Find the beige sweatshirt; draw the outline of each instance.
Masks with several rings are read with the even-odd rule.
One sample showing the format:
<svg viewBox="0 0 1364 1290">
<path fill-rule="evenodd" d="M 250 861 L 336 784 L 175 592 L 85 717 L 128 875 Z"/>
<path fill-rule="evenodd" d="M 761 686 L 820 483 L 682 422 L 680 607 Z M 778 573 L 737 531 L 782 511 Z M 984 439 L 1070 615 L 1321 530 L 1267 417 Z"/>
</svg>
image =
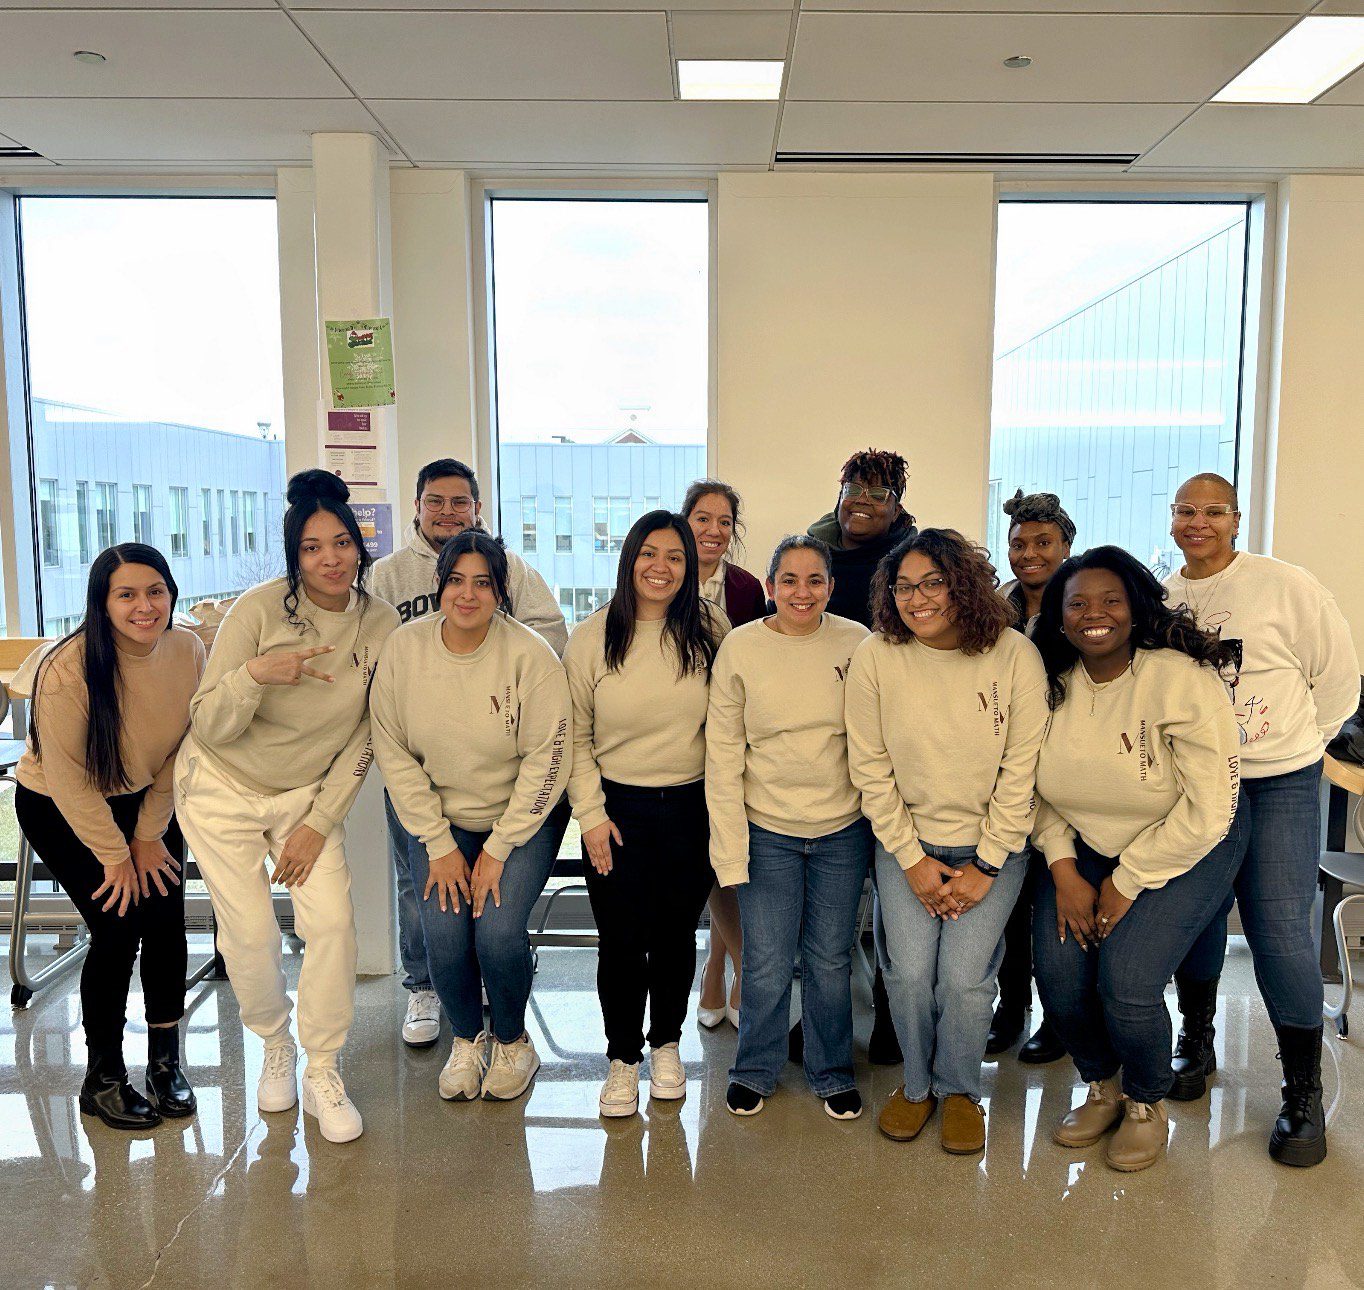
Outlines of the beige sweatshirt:
<svg viewBox="0 0 1364 1290">
<path fill-rule="evenodd" d="M 1040 753 L 1037 772 L 1038 812 L 1033 837 L 1049 864 L 1074 854 L 1076 833 L 1099 855 L 1119 858 L 1113 884 L 1132 900 L 1143 890 L 1156 889 L 1192 868 L 1227 832 L 1237 806 L 1239 779 L 1237 723 L 1217 672 L 1171 649 L 1137 650 L 1132 667 L 1114 681 L 1095 687 L 1079 662 L 1067 676 L 1066 698 L 1052 716 Z"/>
<path fill-rule="evenodd" d="M 368 690 L 382 647 L 399 622 L 397 611 L 376 596 L 361 600 L 354 592 L 347 610 L 336 612 L 319 609 L 301 589 L 294 623 L 283 605 L 285 579 L 276 579 L 250 589 L 235 601 L 219 628 L 201 686 L 191 704 L 191 727 L 196 744 L 216 769 L 249 791 L 270 795 L 318 783 L 321 789 L 304 824 L 325 835 L 346 817 L 373 757 L 369 741 Z M 258 684 L 250 675 L 246 664 L 261 654 L 321 646 L 335 645 L 333 653 L 316 656 L 309 665 L 336 678 L 331 684 L 305 675 L 297 686 Z"/>
<path fill-rule="evenodd" d="M 862 796 L 862 807 L 882 845 L 908 870 L 924 857 L 923 841 L 940 846 L 973 846 L 983 862 L 997 866 L 1025 847 L 1033 822 L 1036 763 L 1046 723 L 1045 674 L 1039 654 L 1022 633 L 1006 629 L 991 649 L 975 657 L 914 642 L 896 643 L 878 634 L 861 643 L 854 656 L 846 688 L 846 714 L 851 777 Z"/>
<path fill-rule="evenodd" d="M 437 613 L 402 626 L 387 642 L 371 689 L 370 708 L 375 754 L 399 819 L 436 860 L 456 848 L 451 825 L 478 832 L 492 830 L 484 849 L 501 861 L 535 834 L 564 793 L 571 765 L 570 704 L 564 670 L 549 644 L 533 630 L 499 613 L 493 616 L 485 642 L 470 655 L 453 654 L 442 641 L 443 614 Z"/>
<path fill-rule="evenodd" d="M 609 606 L 597 611 L 574 627 L 563 658 L 573 705 L 573 769 L 568 792 L 575 816 L 584 832 L 607 820 L 602 779 L 643 787 L 669 787 L 700 781 L 705 771 L 705 728 L 710 677 L 705 671 L 679 678 L 677 652 L 664 631 L 664 621 L 637 622 L 631 646 L 619 671 L 609 671 L 605 659 L 605 626 Z M 713 615 L 713 635 L 718 642 L 729 629 L 728 621 L 716 606 L 703 602 L 703 610 Z"/>
<path fill-rule="evenodd" d="M 176 752 L 189 725 L 190 702 L 205 668 L 204 646 L 193 632 L 174 627 L 160 637 L 151 654 L 141 657 L 120 651 L 117 683 L 122 730 L 121 749 L 128 793 L 149 789 L 140 807 L 134 837 L 153 841 L 163 836 L 173 810 L 172 781 Z M 41 762 L 34 754 L 31 737 L 15 773 L 23 786 L 50 797 L 74 832 L 104 865 L 117 866 L 130 858 L 130 851 L 103 794 L 91 785 L 86 775 L 85 754 L 89 713 L 84 667 L 85 649 L 82 637 L 65 645 L 41 667 L 35 705 L 42 746 Z"/>
<path fill-rule="evenodd" d="M 748 881 L 748 823 L 788 836 L 815 838 L 834 833 L 855 821 L 861 813 L 860 795 L 850 779 L 844 709 L 844 685 L 853 653 L 869 633 L 856 622 L 826 613 L 816 631 L 806 636 L 785 636 L 760 619 L 733 630 L 722 645 L 714 670 L 706 730 L 706 794 L 710 815 L 712 864 L 722 887 Z"/>
</svg>

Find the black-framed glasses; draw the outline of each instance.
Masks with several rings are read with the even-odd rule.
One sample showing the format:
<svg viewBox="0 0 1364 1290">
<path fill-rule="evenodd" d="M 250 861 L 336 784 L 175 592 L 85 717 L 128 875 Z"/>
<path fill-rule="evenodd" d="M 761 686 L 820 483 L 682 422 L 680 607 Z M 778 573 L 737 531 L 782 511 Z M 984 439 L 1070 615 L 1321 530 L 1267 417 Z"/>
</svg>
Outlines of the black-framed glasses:
<svg viewBox="0 0 1364 1290">
<path fill-rule="evenodd" d="M 897 601 L 909 601 L 917 591 L 921 591 L 927 599 L 939 599 L 947 587 L 947 579 L 940 574 L 935 574 L 917 583 L 901 580 L 892 585 L 892 594 Z"/>
</svg>

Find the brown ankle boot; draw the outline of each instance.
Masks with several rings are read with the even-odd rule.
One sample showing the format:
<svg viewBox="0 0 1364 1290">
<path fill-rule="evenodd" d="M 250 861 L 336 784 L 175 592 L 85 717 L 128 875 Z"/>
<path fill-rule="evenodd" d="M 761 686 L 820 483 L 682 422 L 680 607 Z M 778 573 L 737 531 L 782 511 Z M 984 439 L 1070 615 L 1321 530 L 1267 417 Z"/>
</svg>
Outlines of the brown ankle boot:
<svg viewBox="0 0 1364 1290">
<path fill-rule="evenodd" d="M 1127 1100 L 1121 1125 L 1107 1146 L 1106 1161 L 1113 1169 L 1125 1172 L 1135 1172 L 1151 1166 L 1165 1154 L 1168 1142 L 1168 1116 L 1163 1101 L 1150 1104 Z"/>
<path fill-rule="evenodd" d="M 1089 1083 L 1086 1101 L 1073 1109 L 1060 1121 L 1053 1133 L 1053 1141 L 1062 1147 L 1086 1147 L 1096 1142 L 1121 1119 L 1123 1112 L 1123 1097 L 1116 1077 Z"/>
<path fill-rule="evenodd" d="M 941 1145 L 946 1152 L 953 1154 L 974 1154 L 984 1149 L 986 1138 L 985 1114 L 982 1108 L 969 1097 L 962 1094 L 949 1094 L 944 1101 L 941 1135 Z"/>
<path fill-rule="evenodd" d="M 936 1105 L 936 1100 L 931 1093 L 922 1101 L 909 1101 L 904 1095 L 904 1090 L 902 1086 L 895 1090 L 882 1109 L 878 1118 L 878 1126 L 884 1135 L 896 1141 L 908 1141 L 917 1136 L 931 1116 Z"/>
</svg>

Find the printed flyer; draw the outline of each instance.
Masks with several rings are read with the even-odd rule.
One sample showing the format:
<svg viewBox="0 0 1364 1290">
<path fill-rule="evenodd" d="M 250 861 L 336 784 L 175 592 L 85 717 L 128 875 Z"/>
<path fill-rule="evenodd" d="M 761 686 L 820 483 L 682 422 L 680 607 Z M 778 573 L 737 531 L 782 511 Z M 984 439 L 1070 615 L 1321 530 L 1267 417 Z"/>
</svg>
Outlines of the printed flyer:
<svg viewBox="0 0 1364 1290">
<path fill-rule="evenodd" d="M 332 408 L 359 408 L 389 406 L 396 402 L 391 327 L 389 318 L 363 320 L 327 321 L 325 325 L 332 400 Z"/>
</svg>

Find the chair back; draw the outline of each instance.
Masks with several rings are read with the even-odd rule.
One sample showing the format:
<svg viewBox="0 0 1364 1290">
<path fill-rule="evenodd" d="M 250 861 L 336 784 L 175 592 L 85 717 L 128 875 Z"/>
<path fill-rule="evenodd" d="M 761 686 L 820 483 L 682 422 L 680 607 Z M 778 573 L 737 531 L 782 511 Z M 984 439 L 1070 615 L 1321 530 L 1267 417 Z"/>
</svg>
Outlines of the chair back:
<svg viewBox="0 0 1364 1290">
<path fill-rule="evenodd" d="M 0 681 L 7 689 L 6 705 L 8 705 L 8 695 L 25 698 L 31 697 L 33 678 L 43 651 L 53 642 L 53 638 L 0 637 L 0 674 L 10 675 L 6 682 L 0 675 Z"/>
</svg>

